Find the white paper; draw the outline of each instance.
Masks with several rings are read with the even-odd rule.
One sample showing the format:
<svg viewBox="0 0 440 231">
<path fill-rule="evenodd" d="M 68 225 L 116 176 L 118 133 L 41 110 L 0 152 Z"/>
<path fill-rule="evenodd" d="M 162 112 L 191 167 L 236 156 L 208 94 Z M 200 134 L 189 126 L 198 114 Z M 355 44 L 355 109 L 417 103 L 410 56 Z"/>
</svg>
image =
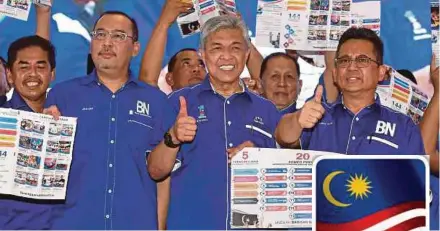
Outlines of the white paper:
<svg viewBox="0 0 440 231">
<path fill-rule="evenodd" d="M 288 0 L 268 2 L 263 0 L 258 0 L 256 32 L 256 42 L 257 46 L 270 47 L 297 50 L 319 51 L 326 50 L 336 50 L 340 37 L 345 30 L 352 26 L 358 26 L 367 27 L 373 29 L 379 33 L 380 27 L 380 1 L 371 1 L 352 3 L 352 0 Z"/>
<path fill-rule="evenodd" d="M 31 0 L 0 0 L 0 15 L 4 15 L 10 17 L 25 21 L 27 21 L 30 10 L 32 4 Z"/>
<path fill-rule="evenodd" d="M 390 85 L 384 86 L 379 86 L 376 90 L 380 98 L 381 104 L 395 110 L 407 115 L 411 117 L 416 124 L 418 124 L 424 113 L 430 100 L 427 94 L 422 91 L 418 86 L 394 70 L 392 70 L 391 73 Z"/>
<path fill-rule="evenodd" d="M 230 185 L 231 211 L 231 228 L 312 228 L 312 161 L 317 157 L 321 155 L 338 154 L 326 152 L 280 149 L 272 149 L 246 148 L 233 157 L 231 164 L 231 180 Z"/>
<path fill-rule="evenodd" d="M 51 7 L 52 3 L 51 5 L 51 0 L 33 0 L 33 3 L 38 5 L 42 5 Z"/>
<path fill-rule="evenodd" d="M 200 32 L 200 27 L 208 20 L 213 17 L 225 14 L 234 15 L 236 14 L 236 9 L 235 0 L 193 0 L 193 8 L 189 12 L 180 15 L 177 19 L 177 23 L 182 36 L 184 38 L 195 34 Z"/>
<path fill-rule="evenodd" d="M 76 118 L 62 117 L 56 122 L 51 116 L 28 112 L 9 109 L 0 109 L 0 193 L 35 199 L 50 199 L 59 200 L 65 199 L 66 190 L 72 157 L 72 153 L 76 128 Z"/>
</svg>

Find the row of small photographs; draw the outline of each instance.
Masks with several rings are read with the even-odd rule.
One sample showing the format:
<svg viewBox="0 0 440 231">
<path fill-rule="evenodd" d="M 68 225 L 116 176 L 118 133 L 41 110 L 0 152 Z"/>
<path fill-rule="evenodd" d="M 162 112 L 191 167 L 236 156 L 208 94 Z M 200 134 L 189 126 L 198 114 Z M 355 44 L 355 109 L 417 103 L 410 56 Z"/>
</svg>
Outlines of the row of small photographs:
<svg viewBox="0 0 440 231">
<path fill-rule="evenodd" d="M 46 152 L 53 153 L 70 154 L 71 145 L 71 141 L 53 141 L 49 140 L 48 142 L 47 140 Z"/>
<path fill-rule="evenodd" d="M 321 10 L 328 11 L 329 9 L 329 0 L 311 0 L 310 5 L 310 9 L 313 10 Z"/>
<path fill-rule="evenodd" d="M 20 128 L 21 130 L 30 132 L 34 132 L 40 134 L 44 134 L 45 130 L 45 126 L 42 122 L 38 121 L 34 121 L 26 119 L 24 119 L 21 121 Z"/>
<path fill-rule="evenodd" d="M 408 116 L 413 120 L 415 124 L 419 124 L 422 117 L 417 113 L 418 112 L 412 111 L 414 110 L 410 108 L 408 111 Z"/>
<path fill-rule="evenodd" d="M 26 149 L 28 149 L 42 152 L 43 139 L 31 137 L 25 136 L 20 136 L 19 139 L 19 147 Z"/>
<path fill-rule="evenodd" d="M 60 188 L 64 187 L 65 183 L 64 175 L 43 175 L 42 184 L 43 187 L 60 187 Z"/>
<path fill-rule="evenodd" d="M 327 31 L 325 30 L 309 30 L 308 36 L 308 40 L 327 40 Z"/>
<path fill-rule="evenodd" d="M 31 155 L 27 155 L 22 153 L 18 153 L 17 158 L 17 165 L 24 167 L 29 167 L 35 169 L 39 169 L 40 167 L 41 161 L 41 157 L 39 156 Z M 57 165 L 57 159 L 55 158 L 46 157 L 44 161 L 44 169 L 47 170 L 67 170 L 68 166 L 69 165 L 62 163 L 58 163 Z"/>
<path fill-rule="evenodd" d="M 427 97 L 426 93 L 423 92 L 418 89 L 417 87 L 411 86 L 413 92 L 414 92 L 419 95 L 420 95 L 426 99 L 428 99 L 428 95 Z"/>
<path fill-rule="evenodd" d="M 332 10 L 335 11 L 348 11 L 346 12 L 350 11 L 350 7 L 351 3 L 350 0 L 335 0 L 333 1 Z"/>
<path fill-rule="evenodd" d="M 14 181 L 15 182 L 19 184 L 32 186 L 36 187 L 38 184 L 39 175 L 37 174 L 30 173 L 19 171 L 17 171 L 15 176 Z M 65 179 L 64 175 L 54 175 L 56 176 L 50 175 L 44 175 L 42 181 L 42 186 L 45 187 L 60 187 L 60 188 L 64 187 L 65 183 Z"/>
<path fill-rule="evenodd" d="M 16 8 L 24 10 L 28 10 L 29 6 L 29 4 L 28 0 L 7 0 L 7 6 Z M 4 3 L 4 0 L 0 0 L 0 5 Z"/>
<path fill-rule="evenodd" d="M 422 111 L 425 111 L 427 107 L 428 103 L 427 101 L 422 100 L 418 97 L 412 96 L 410 104 L 414 107 L 417 108 Z"/>
<path fill-rule="evenodd" d="M 49 130 L 49 134 L 52 135 L 73 136 L 73 125 L 60 124 L 54 123 L 50 123 Z"/>
</svg>

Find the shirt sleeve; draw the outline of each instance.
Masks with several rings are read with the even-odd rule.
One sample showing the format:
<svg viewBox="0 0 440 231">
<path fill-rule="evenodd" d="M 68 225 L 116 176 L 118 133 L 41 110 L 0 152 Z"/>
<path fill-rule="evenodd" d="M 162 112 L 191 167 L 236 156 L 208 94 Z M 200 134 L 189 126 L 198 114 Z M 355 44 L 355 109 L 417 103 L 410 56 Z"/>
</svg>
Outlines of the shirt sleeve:
<svg viewBox="0 0 440 231">
<path fill-rule="evenodd" d="M 309 147 L 312 134 L 313 129 L 303 129 L 302 133 L 301 134 L 299 139 L 300 143 L 301 149 L 305 150 L 309 150 Z"/>
<path fill-rule="evenodd" d="M 425 155 L 426 153 L 424 147 L 424 146 L 419 127 L 408 117 L 406 123 L 406 128 L 407 126 L 405 137 L 407 138 L 404 142 L 405 149 L 401 150 L 405 152 L 405 154 L 412 155 Z"/>
<path fill-rule="evenodd" d="M 164 96 L 158 104 L 161 108 L 159 113 L 157 114 L 155 120 L 156 118 L 154 129 L 154 133 L 149 143 L 150 150 L 148 151 L 152 151 L 163 139 L 164 134 L 172 127 L 174 123 L 177 116 L 177 114 L 165 96 Z"/>
<path fill-rule="evenodd" d="M 62 97 L 60 93 L 62 92 L 57 85 L 49 91 L 45 102 L 44 108 L 48 108 L 51 106 L 56 106 L 61 113 L 62 116 L 62 110 L 61 97 Z"/>
</svg>

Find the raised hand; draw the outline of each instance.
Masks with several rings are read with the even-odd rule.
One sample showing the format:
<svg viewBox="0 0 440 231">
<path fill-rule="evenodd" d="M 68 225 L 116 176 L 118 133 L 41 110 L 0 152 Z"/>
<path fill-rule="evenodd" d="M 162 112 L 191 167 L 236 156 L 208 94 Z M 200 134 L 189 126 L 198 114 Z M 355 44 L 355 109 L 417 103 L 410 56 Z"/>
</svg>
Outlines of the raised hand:
<svg viewBox="0 0 440 231">
<path fill-rule="evenodd" d="M 173 143 L 178 144 L 186 142 L 190 142 L 193 141 L 196 134 L 197 128 L 197 124 L 195 118 L 188 116 L 188 112 L 187 105 L 185 98 L 182 96 L 179 97 L 180 105 L 180 109 L 175 123 L 172 129 L 171 130 L 171 134 L 173 138 Z"/>
<path fill-rule="evenodd" d="M 304 104 L 303 108 L 301 109 L 300 114 L 298 118 L 298 121 L 302 129 L 303 128 L 311 128 L 315 126 L 317 122 L 321 119 L 325 112 L 325 110 L 322 105 L 323 86 L 322 88 L 321 84 L 317 89 L 315 94 L 314 99 L 310 100 Z"/>
</svg>

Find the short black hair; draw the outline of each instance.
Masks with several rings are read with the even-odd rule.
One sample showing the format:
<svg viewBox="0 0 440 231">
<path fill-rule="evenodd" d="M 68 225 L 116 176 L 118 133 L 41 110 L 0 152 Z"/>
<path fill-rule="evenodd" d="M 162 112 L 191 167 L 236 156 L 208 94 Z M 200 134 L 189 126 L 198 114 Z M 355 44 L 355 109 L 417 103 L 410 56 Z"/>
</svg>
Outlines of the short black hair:
<svg viewBox="0 0 440 231">
<path fill-rule="evenodd" d="M 17 60 L 17 56 L 18 52 L 26 48 L 33 47 L 38 47 L 40 48 L 48 54 L 48 60 L 52 71 L 56 66 L 56 58 L 55 60 L 56 53 L 55 48 L 52 43 L 48 40 L 41 37 L 37 35 L 34 35 L 30 36 L 22 37 L 16 40 L 9 46 L 7 54 L 8 56 L 7 67 L 11 70 L 13 65 L 16 60 Z"/>
<path fill-rule="evenodd" d="M 169 62 L 168 63 L 168 72 L 173 72 L 174 67 L 177 60 L 177 56 L 181 53 L 187 51 L 192 51 L 197 52 L 197 50 L 192 48 L 184 48 L 182 49 L 177 52 L 171 57 Z"/>
<path fill-rule="evenodd" d="M 6 60 L 2 57 L 0 55 L 0 65 L 2 65 L 6 70 L 6 64 L 7 66 Z"/>
<path fill-rule="evenodd" d="M 338 58 L 340 49 L 345 42 L 352 39 L 356 39 L 368 41 L 372 43 L 374 48 L 374 51 L 376 55 L 376 61 L 381 65 L 383 64 L 383 60 L 384 50 L 383 42 L 377 34 L 377 33 L 370 29 L 364 28 L 362 28 L 352 27 L 348 29 L 342 34 L 338 44 L 336 54 L 336 58 Z"/>
<path fill-rule="evenodd" d="M 277 52 L 273 53 L 264 58 L 264 59 L 261 65 L 260 76 L 260 80 L 267 68 L 268 63 L 271 59 L 279 57 L 282 57 L 292 61 L 295 65 L 296 69 L 296 72 L 298 76 L 299 79 L 300 75 L 300 68 L 299 64 L 297 60 L 286 53 L 281 52 Z"/>
<path fill-rule="evenodd" d="M 416 79 L 412 72 L 406 69 L 400 69 L 395 71 L 397 71 L 397 72 L 412 82 L 417 85 L 418 84 Z"/>
<path fill-rule="evenodd" d="M 125 13 L 121 11 L 105 11 L 105 12 L 100 15 L 100 16 L 96 21 L 93 28 L 94 29 L 101 18 L 106 15 L 119 15 L 125 17 L 131 21 L 132 27 L 132 31 L 133 35 L 132 35 L 134 43 L 135 42 L 137 42 L 139 37 L 139 33 L 138 26 L 136 20 Z"/>
</svg>

